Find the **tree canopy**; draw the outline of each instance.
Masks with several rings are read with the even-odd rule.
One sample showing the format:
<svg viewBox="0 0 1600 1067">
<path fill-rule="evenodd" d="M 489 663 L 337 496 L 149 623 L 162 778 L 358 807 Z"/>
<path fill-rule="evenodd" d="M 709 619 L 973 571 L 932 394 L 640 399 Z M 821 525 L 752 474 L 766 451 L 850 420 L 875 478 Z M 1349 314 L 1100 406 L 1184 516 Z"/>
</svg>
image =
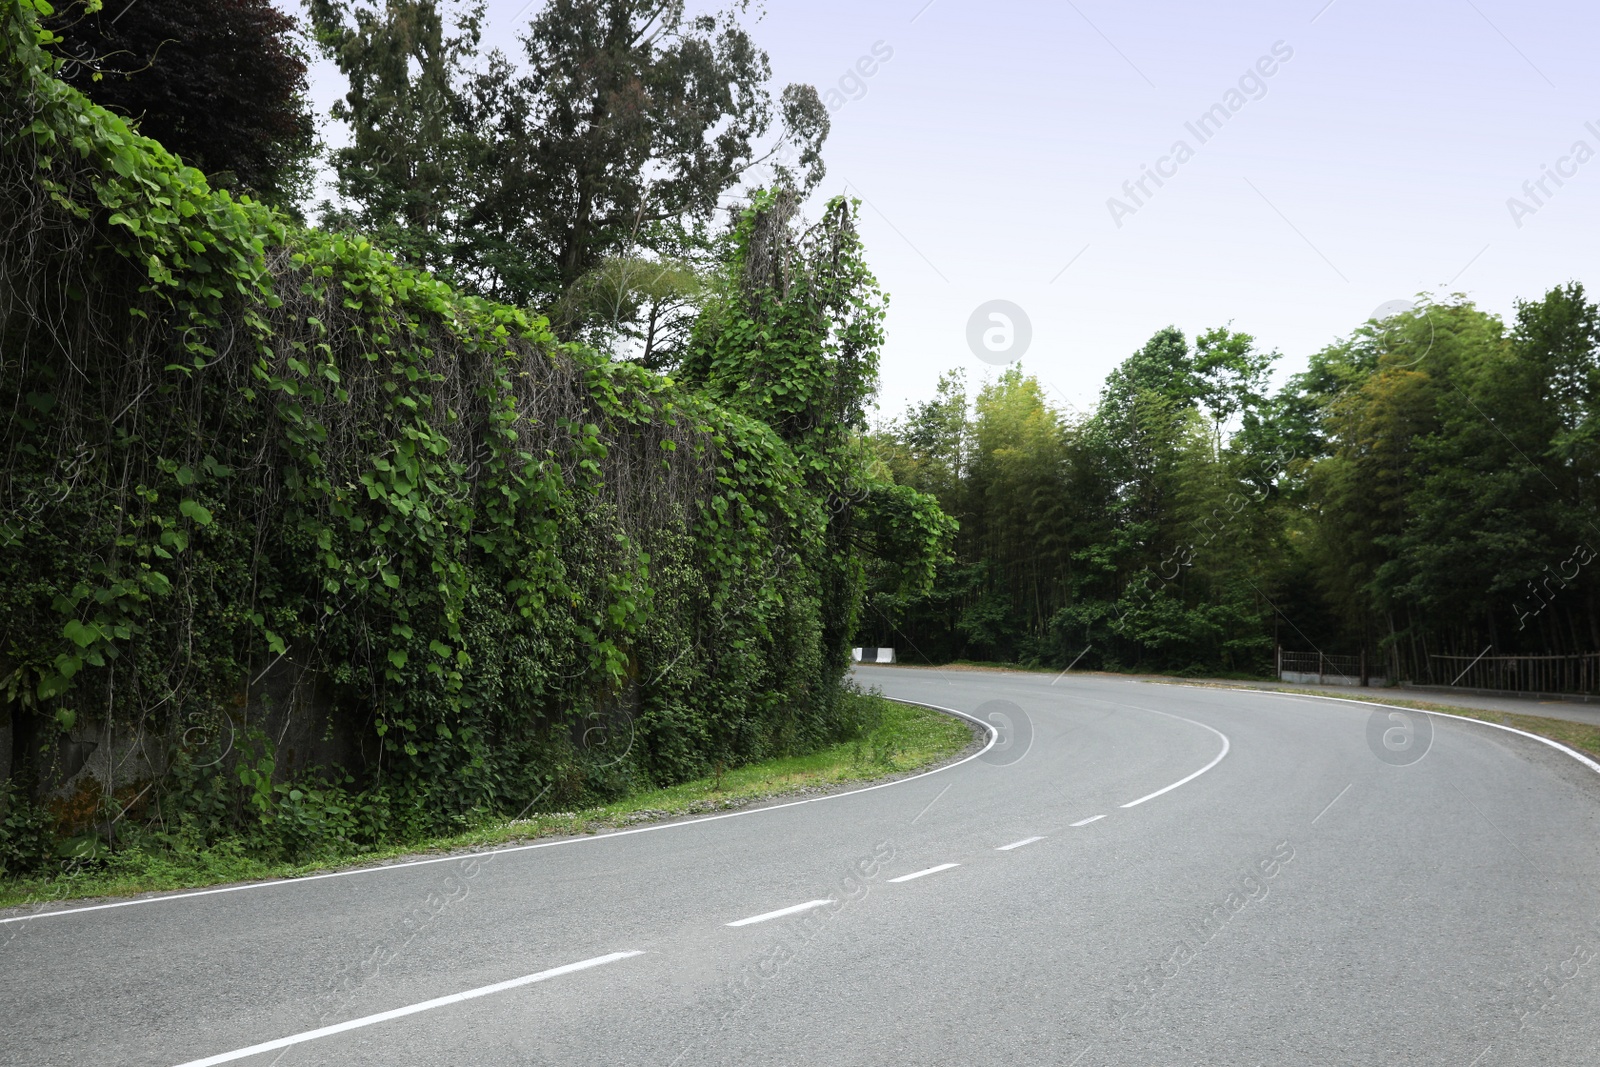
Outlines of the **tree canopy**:
<svg viewBox="0 0 1600 1067">
<path fill-rule="evenodd" d="M 480 294 L 550 312 L 560 334 L 605 342 L 636 341 L 652 365 L 676 355 L 686 321 L 682 310 L 701 289 L 684 271 L 708 271 L 711 231 L 724 197 L 759 169 L 773 184 L 810 190 L 825 174 L 820 152 L 828 131 L 828 116 L 812 86 L 790 84 L 773 99 L 768 58 L 740 22 L 745 3 L 719 14 L 687 16 L 682 0 L 554 0 L 538 8 L 520 35 L 521 57 L 481 51 L 482 3 L 448 7 L 439 0 L 387 0 L 380 8 L 339 0 L 310 0 L 309 9 L 320 45 L 351 81 L 350 92 L 335 114 L 353 128 L 352 144 L 334 153 L 341 194 L 353 208 L 330 219 L 380 234 L 415 261 Z M 675 339 L 656 347 L 663 331 Z"/>
<path fill-rule="evenodd" d="M 215 185 L 240 187 L 277 206 L 292 209 L 309 190 L 310 161 L 317 142 L 316 125 L 307 98 L 306 57 L 295 19 L 274 7 L 272 0 L 106 0 L 81 2 L 64 5 L 51 22 L 61 38 L 55 50 L 66 59 L 60 77 L 95 101 L 128 118 L 140 130 L 206 173 Z"/>
<path fill-rule="evenodd" d="M 1037 381 L 1013 367 L 970 397 L 958 377 L 942 381 L 935 399 L 878 428 L 873 445 L 898 480 L 934 493 L 960 524 L 956 553 L 926 596 L 908 599 L 883 590 L 875 642 L 909 644 L 935 660 L 960 657 L 1100 666 L 1206 671 L 1268 670 L 1274 646 L 1355 654 L 1361 650 L 1402 677 L 1427 678 L 1444 655 L 1582 652 L 1600 648 L 1600 579 L 1587 564 L 1600 540 L 1596 508 L 1600 312 L 1575 281 L 1518 304 L 1510 325 L 1461 299 L 1429 302 L 1385 322 L 1367 322 L 1318 353 L 1274 395 L 1263 384 L 1276 354 L 1260 353 L 1249 335 L 1220 327 L 1190 337 L 1175 327 L 1159 331 L 1110 375 L 1094 412 L 1073 418 L 1056 411 Z"/>
</svg>

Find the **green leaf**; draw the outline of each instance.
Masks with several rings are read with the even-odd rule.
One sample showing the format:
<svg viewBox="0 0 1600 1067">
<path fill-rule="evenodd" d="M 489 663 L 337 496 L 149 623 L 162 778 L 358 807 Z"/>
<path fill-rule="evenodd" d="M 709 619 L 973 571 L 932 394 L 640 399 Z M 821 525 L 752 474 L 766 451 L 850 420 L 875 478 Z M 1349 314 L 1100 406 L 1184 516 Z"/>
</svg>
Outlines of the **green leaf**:
<svg viewBox="0 0 1600 1067">
<path fill-rule="evenodd" d="M 68 687 L 64 683 L 76 675 L 82 668 L 84 661 L 77 656 L 61 655 L 56 657 L 54 664 L 63 682 L 57 692 L 63 691 Z"/>
<path fill-rule="evenodd" d="M 201 526 L 210 526 L 214 520 L 211 512 L 192 499 L 185 499 L 180 502 L 179 509 L 181 513 Z"/>
<path fill-rule="evenodd" d="M 70 688 L 70 680 L 64 675 L 58 674 L 41 675 L 36 691 L 36 695 L 39 700 L 46 700 L 54 698 Z"/>
<path fill-rule="evenodd" d="M 65 624 L 62 631 L 62 635 L 69 638 L 80 648 L 86 648 L 100 638 L 101 634 L 98 628 L 85 625 L 76 619 L 71 619 Z"/>
<path fill-rule="evenodd" d="M 408 661 L 408 653 L 402 649 L 393 649 L 388 652 L 388 660 L 397 668 L 404 668 Z"/>
</svg>

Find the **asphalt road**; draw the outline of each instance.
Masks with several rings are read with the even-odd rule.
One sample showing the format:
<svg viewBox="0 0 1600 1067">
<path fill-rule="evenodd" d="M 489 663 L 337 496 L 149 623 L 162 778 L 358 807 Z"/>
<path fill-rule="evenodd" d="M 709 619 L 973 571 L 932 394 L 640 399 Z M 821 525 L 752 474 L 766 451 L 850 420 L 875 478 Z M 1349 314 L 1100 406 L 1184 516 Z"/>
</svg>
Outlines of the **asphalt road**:
<svg viewBox="0 0 1600 1067">
<path fill-rule="evenodd" d="M 485 1065 L 915 1064 L 1208 1065 L 1594 1065 L 1600 1056 L 1600 771 L 1546 745 L 1486 725 L 1275 693 L 1193 689 L 1105 678 L 864 668 L 857 673 L 893 696 L 973 713 L 997 725 L 997 744 L 967 762 L 885 787 L 793 805 L 480 856 L 30 917 L 9 913 L 0 924 L 0 1061 L 6 1064 Z"/>
<path fill-rule="evenodd" d="M 1263 689 L 1319 690 L 1329 696 L 1383 700 L 1412 701 L 1549 718 L 1600 726 L 1600 704 L 1576 699 L 1544 699 L 1532 694 L 1512 695 L 1492 695 L 1476 692 L 1453 691 L 1445 687 L 1403 686 L 1366 688 L 1265 681 L 1233 682 L 1224 680 L 1196 679 L 1195 683 Z M 1147 680 L 1178 684 L 1169 676 L 1143 676 Z"/>
</svg>

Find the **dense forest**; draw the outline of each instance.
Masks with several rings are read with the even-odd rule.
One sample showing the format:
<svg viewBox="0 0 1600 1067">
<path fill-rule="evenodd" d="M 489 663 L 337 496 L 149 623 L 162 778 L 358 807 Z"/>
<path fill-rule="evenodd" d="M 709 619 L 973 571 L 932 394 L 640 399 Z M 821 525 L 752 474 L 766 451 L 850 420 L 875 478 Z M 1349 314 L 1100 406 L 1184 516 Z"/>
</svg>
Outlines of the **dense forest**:
<svg viewBox="0 0 1600 1067">
<path fill-rule="evenodd" d="M 908 659 L 1010 661 L 1057 667 L 1260 673 L 1272 670 L 1276 648 L 1367 657 L 1390 678 L 1443 682 L 1478 655 L 1572 654 L 1600 649 L 1600 580 L 1592 565 L 1600 539 L 1600 312 L 1576 282 L 1519 303 L 1510 324 L 1462 299 L 1426 300 L 1381 321 L 1368 321 L 1321 351 L 1276 391 L 1267 385 L 1275 360 L 1247 334 L 1219 327 L 1190 338 L 1177 328 L 1162 329 L 1111 374 L 1092 412 L 1067 412 L 1039 380 L 1015 366 L 971 394 L 959 372 L 942 378 L 936 397 L 878 428 L 872 443 L 898 482 L 931 493 L 959 524 L 956 552 L 925 597 L 879 589 L 870 600 L 871 644 L 899 645 Z"/>
</svg>

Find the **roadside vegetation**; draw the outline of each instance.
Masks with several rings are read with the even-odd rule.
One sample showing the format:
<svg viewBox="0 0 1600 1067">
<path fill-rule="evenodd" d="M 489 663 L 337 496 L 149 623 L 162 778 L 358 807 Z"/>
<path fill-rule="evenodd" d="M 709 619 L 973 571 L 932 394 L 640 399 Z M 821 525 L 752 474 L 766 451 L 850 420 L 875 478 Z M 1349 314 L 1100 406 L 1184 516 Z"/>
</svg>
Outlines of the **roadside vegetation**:
<svg viewBox="0 0 1600 1067">
<path fill-rule="evenodd" d="M 867 265 L 853 201 L 835 196 L 808 220 L 803 198 L 819 179 L 826 117 L 809 86 L 778 90 L 739 13 L 689 17 L 673 3 L 553 4 L 534 12 L 522 71 L 475 50 L 481 4 L 310 4 L 313 41 L 352 81 L 340 115 L 355 137 L 330 160 L 348 199 L 308 224 L 287 205 L 307 150 L 298 24 L 264 0 L 230 0 L 229 46 L 217 48 L 200 3 L 0 0 L 0 404 L 0 872 L 25 875 L 160 854 L 285 862 L 448 837 L 528 811 L 577 810 L 863 737 L 863 700 L 844 682 L 870 567 L 876 582 L 925 584 L 953 529 L 931 498 L 893 482 L 862 441 L 878 369 L 886 300 Z M 227 63 L 254 64 L 273 92 L 217 94 L 201 130 L 178 87 L 205 89 Z M 495 147 L 529 153 L 511 162 L 484 154 Z"/>
<path fill-rule="evenodd" d="M 973 728 L 955 717 L 890 701 L 875 694 L 861 694 L 863 721 L 859 735 L 805 755 L 781 757 L 716 771 L 708 777 L 640 793 L 610 803 L 566 812 L 533 811 L 512 819 L 484 815 L 473 825 L 455 834 L 369 846 L 326 845 L 314 855 L 287 858 L 263 848 L 267 842 L 234 837 L 183 848 L 124 849 L 94 861 L 78 861 L 51 875 L 0 879 L 0 909 L 99 896 L 123 897 L 148 892 L 191 889 L 271 878 L 289 878 L 401 858 L 458 850 L 475 850 L 547 838 L 598 833 L 678 817 L 732 810 L 786 798 L 797 799 L 927 769 L 955 756 L 974 742 Z"/>
</svg>

